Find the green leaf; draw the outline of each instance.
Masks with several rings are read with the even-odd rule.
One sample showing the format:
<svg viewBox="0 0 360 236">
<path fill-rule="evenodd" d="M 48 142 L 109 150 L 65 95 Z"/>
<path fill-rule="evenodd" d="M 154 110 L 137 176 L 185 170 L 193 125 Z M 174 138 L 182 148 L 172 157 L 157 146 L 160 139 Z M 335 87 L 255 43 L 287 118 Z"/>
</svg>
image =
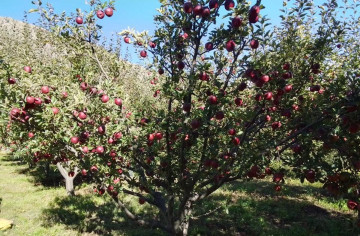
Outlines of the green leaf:
<svg viewBox="0 0 360 236">
<path fill-rule="evenodd" d="M 30 9 L 29 12 L 30 13 L 38 12 L 40 10 L 38 9 Z"/>
</svg>

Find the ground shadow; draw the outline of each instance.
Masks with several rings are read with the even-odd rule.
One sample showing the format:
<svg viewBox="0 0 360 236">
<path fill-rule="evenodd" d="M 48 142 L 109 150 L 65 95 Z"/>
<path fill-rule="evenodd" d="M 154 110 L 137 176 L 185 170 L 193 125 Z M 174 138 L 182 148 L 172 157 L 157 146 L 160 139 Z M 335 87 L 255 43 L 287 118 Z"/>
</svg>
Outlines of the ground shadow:
<svg viewBox="0 0 360 236">
<path fill-rule="evenodd" d="M 44 227 L 51 227 L 56 224 L 65 224 L 68 228 L 79 231 L 81 233 L 90 233 L 100 235 L 108 235 L 121 234 L 137 236 L 144 235 L 151 235 L 158 236 L 164 234 L 158 230 L 154 230 L 142 227 L 139 229 L 135 223 L 126 219 L 126 217 L 113 202 L 109 199 L 103 203 L 99 203 L 99 199 L 95 198 L 91 195 L 79 195 L 72 197 L 66 197 L 56 198 L 49 208 L 45 209 L 42 217 Z M 149 209 L 145 206 L 142 211 L 146 211 Z"/>
</svg>

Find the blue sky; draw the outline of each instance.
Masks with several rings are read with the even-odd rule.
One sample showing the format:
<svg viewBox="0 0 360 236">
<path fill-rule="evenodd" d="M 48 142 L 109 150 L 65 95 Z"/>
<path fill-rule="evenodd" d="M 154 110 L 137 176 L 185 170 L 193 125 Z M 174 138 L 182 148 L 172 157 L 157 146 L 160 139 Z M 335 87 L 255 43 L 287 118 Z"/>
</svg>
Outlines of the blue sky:
<svg viewBox="0 0 360 236">
<path fill-rule="evenodd" d="M 159 0 L 116 0 L 115 5 L 116 10 L 111 18 L 106 17 L 100 22 L 103 27 L 103 32 L 105 36 L 110 36 L 112 33 L 119 32 L 129 27 L 134 28 L 138 31 L 148 30 L 151 35 L 155 28 L 153 21 L 153 16 L 157 14 L 156 10 L 160 5 Z M 2 0 L 0 11 L 0 16 L 11 17 L 18 20 L 23 20 L 24 12 L 34 7 L 31 3 L 31 0 Z M 59 13 L 63 11 L 69 12 L 75 12 L 76 8 L 86 9 L 85 0 L 42 0 L 44 4 L 48 2 L 52 4 L 56 12 Z M 265 8 L 261 13 L 263 15 L 267 15 L 271 20 L 272 24 L 278 24 L 279 20 L 279 9 L 282 9 L 283 0 L 263 0 L 262 2 Z M 133 60 L 137 61 L 131 46 L 128 46 Z M 34 13 L 29 15 L 29 23 L 33 22 L 36 15 Z"/>
</svg>

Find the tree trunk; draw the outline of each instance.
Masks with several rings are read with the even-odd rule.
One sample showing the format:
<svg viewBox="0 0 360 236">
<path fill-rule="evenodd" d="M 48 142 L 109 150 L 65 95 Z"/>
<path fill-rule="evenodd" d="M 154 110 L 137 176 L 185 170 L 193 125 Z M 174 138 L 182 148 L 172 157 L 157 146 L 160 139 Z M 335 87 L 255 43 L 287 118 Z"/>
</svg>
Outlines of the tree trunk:
<svg viewBox="0 0 360 236">
<path fill-rule="evenodd" d="M 57 165 L 57 167 L 59 171 L 65 180 L 65 184 L 67 193 L 69 196 L 73 196 L 75 195 L 74 190 L 74 186 L 73 182 L 76 177 L 78 173 L 79 172 L 77 167 L 75 167 L 74 176 L 69 176 L 68 171 L 62 166 L 60 162 L 58 162 Z"/>
<path fill-rule="evenodd" d="M 176 236 L 187 236 L 189 232 L 190 220 L 192 212 L 192 205 L 191 201 L 187 201 L 184 208 L 181 213 L 180 215 L 180 219 L 175 221 L 173 226 L 173 230 Z"/>
<path fill-rule="evenodd" d="M 69 196 L 73 196 L 75 195 L 74 190 L 74 185 L 73 183 L 74 177 L 67 176 L 65 179 L 66 189 L 67 193 Z"/>
</svg>

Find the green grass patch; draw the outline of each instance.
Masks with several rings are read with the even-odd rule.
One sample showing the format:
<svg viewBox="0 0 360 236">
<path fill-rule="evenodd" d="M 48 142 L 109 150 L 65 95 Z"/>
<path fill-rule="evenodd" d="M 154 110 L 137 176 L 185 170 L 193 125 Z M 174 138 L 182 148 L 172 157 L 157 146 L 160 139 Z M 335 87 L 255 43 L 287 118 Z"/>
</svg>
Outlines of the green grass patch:
<svg viewBox="0 0 360 236">
<path fill-rule="evenodd" d="M 321 189 L 321 184 L 300 183 L 296 180 L 288 180 L 280 193 L 273 190 L 274 184 L 267 180 L 255 180 L 247 182 L 238 182 L 227 185 L 213 194 L 210 198 L 198 203 L 194 216 L 200 216 L 211 211 L 211 214 L 192 220 L 190 235 L 247 235 L 325 235 L 359 235 L 360 231 L 355 225 L 355 214 L 347 209 L 345 201 L 333 198 Z M 98 196 L 93 194 L 91 186 L 83 185 L 75 197 L 68 197 L 63 186 L 52 187 L 39 184 L 33 176 L 27 166 L 8 158 L 4 155 L 0 155 L 0 198 L 2 199 L 0 217 L 14 221 L 14 228 L 0 233 L 0 235 L 122 235 L 138 236 L 143 235 L 165 235 L 159 230 L 154 230 L 140 227 L 128 220 L 125 216 L 107 196 Z M 154 211 L 148 204 L 139 205 L 137 199 L 125 198 L 125 200 L 133 211 L 142 214 Z"/>
</svg>

